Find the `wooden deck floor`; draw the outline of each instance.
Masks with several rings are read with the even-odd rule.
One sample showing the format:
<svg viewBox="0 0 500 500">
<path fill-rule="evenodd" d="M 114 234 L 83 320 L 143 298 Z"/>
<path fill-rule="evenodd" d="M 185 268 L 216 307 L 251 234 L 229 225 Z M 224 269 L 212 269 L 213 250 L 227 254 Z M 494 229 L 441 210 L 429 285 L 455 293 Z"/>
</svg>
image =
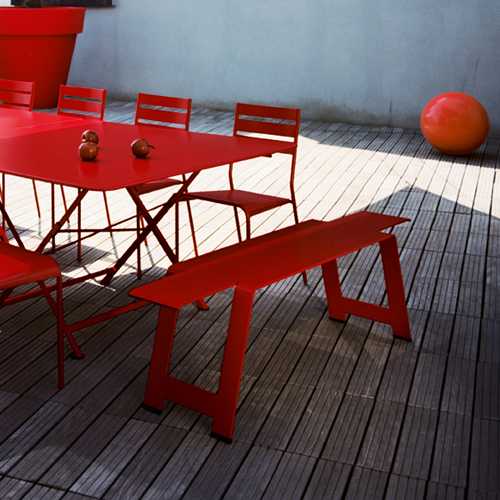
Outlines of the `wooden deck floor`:
<svg viewBox="0 0 500 500">
<path fill-rule="evenodd" d="M 492 140 L 471 158 L 449 159 L 431 151 L 419 134 L 408 131 L 307 121 L 303 122 L 297 178 L 300 217 L 327 219 L 363 208 L 411 217 L 412 223 L 397 229 L 415 342 L 394 341 L 386 327 L 352 317 L 344 325 L 328 321 L 319 273 L 311 273 L 309 288 L 297 277 L 263 290 L 257 298 L 234 443 L 231 447 L 209 438 L 209 420 L 172 405 L 160 417 L 140 410 L 157 311 L 143 310 L 82 332 L 79 338 L 87 355 L 83 361 L 67 359 L 67 388 L 55 391 L 54 323 L 42 300 L 0 309 L 0 498 L 42 499 L 131 498 L 242 498 L 491 499 L 500 497 L 500 141 Z M 176 375 L 210 388 L 216 384 L 231 294 L 227 293 L 211 298 L 209 312 L 185 309 L 174 355 Z M 72 320 L 122 302 L 136 280 L 132 260 L 108 289 L 89 282 L 66 292 L 67 317 Z M 368 251 L 341 261 L 344 289 L 349 294 L 382 303 L 384 294 L 377 253 Z M 8 211 L 32 246 L 49 223 L 46 186 L 39 185 L 45 212 L 40 224 L 36 216 L 29 181 L 8 179 Z M 231 210 L 198 202 L 193 210 L 203 253 L 236 240 Z M 287 192 L 286 156 L 249 162 L 237 168 L 237 182 L 245 188 L 275 193 Z M 121 233 L 112 239 L 104 233 L 85 245 L 84 263 L 88 272 L 110 262 L 132 235 Z M 222 133 L 230 132 L 232 113 L 194 109 L 192 129 Z M 152 238 L 143 259 L 148 270 L 144 281 L 159 276 L 169 264 Z M 291 215 L 285 207 L 255 220 L 255 235 L 292 223 Z M 87 225 L 103 222 L 103 200 L 97 195 L 84 208 Z M 223 167 L 199 177 L 199 188 L 224 186 L 226 171 Z M 133 104 L 112 103 L 107 118 L 118 121 L 131 120 Z M 112 214 L 132 213 L 132 207 L 124 193 L 111 193 Z M 61 251 L 57 256 L 68 276 L 79 272 L 73 249 Z M 181 251 L 186 258 L 192 249 L 185 223 Z M 162 226 L 171 238 L 173 226 L 171 219 Z M 165 194 L 150 195 L 151 204 Z"/>
</svg>

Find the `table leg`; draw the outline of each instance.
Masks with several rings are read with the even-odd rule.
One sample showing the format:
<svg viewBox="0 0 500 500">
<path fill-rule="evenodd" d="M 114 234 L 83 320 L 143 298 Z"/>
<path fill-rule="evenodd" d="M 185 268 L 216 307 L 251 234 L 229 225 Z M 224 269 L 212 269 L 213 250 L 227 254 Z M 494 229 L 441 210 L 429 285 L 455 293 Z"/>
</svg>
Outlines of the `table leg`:
<svg viewBox="0 0 500 500">
<path fill-rule="evenodd" d="M 2 215 L 3 225 L 10 230 L 13 237 L 20 248 L 25 248 L 25 247 L 16 228 L 15 227 L 6 210 L 4 204 L 4 198 L 0 198 L 0 211 Z"/>
<path fill-rule="evenodd" d="M 176 203 L 179 195 L 185 192 L 197 176 L 198 172 L 190 175 L 180 189 L 170 197 L 164 205 L 160 209 L 154 217 L 150 215 L 134 188 L 128 188 L 127 190 L 137 208 L 139 215 L 146 221 L 146 225 L 134 241 L 110 269 L 101 282 L 102 285 L 107 286 L 110 284 L 112 279 L 117 272 L 136 251 L 138 247 L 146 240 L 150 233 L 154 233 L 155 236 L 172 263 L 176 263 L 179 259 L 168 243 L 158 227 L 159 223 Z"/>
<path fill-rule="evenodd" d="M 85 196 L 87 195 L 88 191 L 87 189 L 82 189 L 59 221 L 53 224 L 51 231 L 47 234 L 39 245 L 36 250 L 37 253 L 42 253 L 49 242 L 53 241 L 53 239 L 57 233 L 61 230 L 62 226 L 67 222 L 73 213 L 78 207 Z"/>
</svg>

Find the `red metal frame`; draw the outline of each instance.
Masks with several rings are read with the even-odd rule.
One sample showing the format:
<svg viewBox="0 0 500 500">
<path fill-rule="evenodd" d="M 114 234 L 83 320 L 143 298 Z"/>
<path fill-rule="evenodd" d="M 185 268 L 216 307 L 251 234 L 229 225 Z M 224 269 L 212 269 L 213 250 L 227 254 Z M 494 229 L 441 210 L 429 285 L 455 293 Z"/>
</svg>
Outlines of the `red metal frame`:
<svg viewBox="0 0 500 500">
<path fill-rule="evenodd" d="M 396 238 L 382 231 L 409 220 L 401 218 L 366 212 L 362 212 L 329 222 L 309 221 L 171 266 L 167 277 L 132 290 L 131 296 L 142 301 L 154 303 L 161 306 L 144 401 L 145 407 L 157 411 L 162 410 L 167 399 L 213 417 L 212 434 L 230 443 L 234 434 L 236 412 L 252 313 L 253 298 L 256 290 L 315 267 L 322 266 L 329 315 L 333 319 L 343 321 L 351 314 L 388 324 L 392 327 L 394 336 L 411 341 L 410 328 Z M 235 288 L 218 392 L 214 393 L 176 379 L 169 374 L 171 357 L 179 309 L 199 297 L 213 294 L 229 288 Z M 388 297 L 388 307 L 347 298 L 342 294 L 337 265 L 338 258 L 375 244 L 380 246 Z"/>
<path fill-rule="evenodd" d="M 82 359 L 83 355 L 71 332 L 67 330 L 64 320 L 63 295 L 62 277 L 57 263 L 48 256 L 43 256 L 9 244 L 4 230 L 0 228 L 0 288 L 2 292 L 0 299 L 0 305 L 8 305 L 39 296 L 44 296 L 56 318 L 57 327 L 58 388 L 64 388 L 64 361 L 65 355 L 64 340 L 67 339 L 75 357 Z M 12 296 L 13 289 L 23 285 L 35 284 L 39 286 L 39 290 L 33 290 Z M 55 285 L 47 286 L 45 280 L 55 279 Z M 51 291 L 55 291 L 55 301 L 51 295 Z"/>
<path fill-rule="evenodd" d="M 34 103 L 35 93 L 35 82 L 0 79 L 0 108 L 23 110 L 32 111 Z M 5 174 L 2 174 L 0 192 L 0 196 L 5 205 L 5 199 L 6 183 Z M 41 213 L 38 195 L 35 182 L 33 179 L 33 189 L 38 216 L 40 217 Z"/>
<path fill-rule="evenodd" d="M 14 109 L 22 109 L 31 111 L 33 108 L 35 84 L 31 82 L 4 79 L 0 79 L 0 107 Z"/>
<path fill-rule="evenodd" d="M 89 118 L 103 120 L 105 111 L 107 91 L 105 89 L 84 87 L 65 85 L 60 85 L 57 109 L 57 114 L 68 116 Z"/>
<path fill-rule="evenodd" d="M 143 93 L 138 93 L 136 102 L 135 125 L 140 125 L 179 128 L 188 132 L 189 128 L 192 108 L 192 99 L 158 95 Z M 181 185 L 186 182 L 186 176 L 182 175 L 182 181 L 176 179 L 170 178 L 157 182 L 151 182 L 136 186 L 136 192 L 140 195 L 151 193 L 162 189 Z M 179 220 L 178 203 L 175 206 L 175 254 L 179 256 Z M 194 234 L 194 225 L 190 201 L 187 205 L 189 221 L 195 249 L 195 254 L 198 255 L 198 251 Z M 142 277 L 141 262 L 141 246 L 137 246 L 137 271 L 138 277 Z M 137 209 L 136 230 L 138 235 L 143 225 L 143 219 Z M 159 205 L 149 210 L 154 210 L 162 206 Z"/>
<path fill-rule="evenodd" d="M 57 111 L 58 115 L 98 120 L 103 121 L 105 112 L 107 93 L 105 89 L 64 85 L 60 85 L 58 99 Z M 78 234 L 77 243 L 77 260 L 81 260 L 82 253 L 81 240 L 81 204 L 78 208 L 77 226 L 76 233 Z M 103 199 L 108 225 L 112 226 L 107 196 L 103 191 Z M 52 211 L 51 209 L 52 222 L 54 225 L 54 190 L 52 185 L 51 197 Z M 60 185 L 61 194 L 66 211 L 67 205 L 64 187 Z M 55 247 L 55 239 L 52 246 Z"/>
<path fill-rule="evenodd" d="M 166 127 L 145 125 L 133 125 L 83 120 L 72 117 L 59 116 L 60 124 L 57 124 L 57 116 L 48 115 L 45 121 L 42 114 L 8 110 L 9 117 L 0 116 L 0 171 L 10 174 L 76 188 L 78 193 L 59 221 L 54 220 L 50 231 L 39 246 L 38 251 L 44 251 L 50 242 L 54 244 L 56 235 L 66 231 L 63 226 L 90 190 L 103 192 L 119 189 L 128 189 L 130 195 L 147 224 L 114 266 L 105 272 L 104 284 L 109 284 L 114 274 L 136 250 L 149 234 L 153 233 L 157 236 L 164 251 L 173 261 L 177 261 L 177 254 L 160 235 L 157 225 L 202 170 L 260 156 L 269 156 L 278 152 L 289 152 L 291 147 L 289 142 L 198 133 Z M 146 215 L 146 209 L 135 191 L 135 186 L 183 175 L 185 180 L 153 217 Z M 96 163 L 82 163 L 76 153 L 82 131 L 86 128 L 94 128 L 99 135 L 103 146 Z M 144 137 L 157 147 L 147 160 L 134 159 L 129 146 L 136 137 Z M 58 145 L 58 154 L 53 156 L 53 143 Z M 14 123 L 16 128 L 5 132 L 10 123 Z M 13 230 L 14 237 L 20 241 L 19 235 Z M 23 121 L 28 125 L 24 128 Z"/>
<path fill-rule="evenodd" d="M 234 211 L 238 240 L 242 242 L 242 237 L 238 210 L 242 210 L 245 216 L 246 226 L 246 239 L 251 238 L 251 217 L 291 202 L 296 225 L 299 221 L 295 192 L 295 177 L 297 150 L 300 127 L 300 109 L 241 103 L 236 103 L 233 131 L 233 136 L 244 136 L 250 133 L 263 134 L 267 136 L 292 139 L 292 148 L 286 153 L 292 156 L 290 175 L 290 198 L 277 197 L 258 193 L 235 189 L 233 172 L 234 168 L 234 163 L 229 164 L 229 190 L 194 192 L 187 193 L 184 199 L 188 200 L 197 199 L 232 206 Z M 193 240 L 196 249 L 196 239 L 193 231 Z M 304 280 L 307 284 L 307 278 L 305 273 Z"/>
</svg>

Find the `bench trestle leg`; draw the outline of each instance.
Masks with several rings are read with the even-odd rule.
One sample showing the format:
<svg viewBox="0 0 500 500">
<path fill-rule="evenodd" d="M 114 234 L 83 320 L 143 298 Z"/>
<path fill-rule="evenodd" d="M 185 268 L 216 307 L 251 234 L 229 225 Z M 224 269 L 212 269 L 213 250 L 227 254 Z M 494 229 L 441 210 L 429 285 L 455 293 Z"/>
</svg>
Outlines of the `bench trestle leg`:
<svg viewBox="0 0 500 500">
<path fill-rule="evenodd" d="M 384 271 L 389 307 L 385 307 L 375 304 L 371 304 L 363 301 L 345 297 L 342 294 L 337 263 L 332 261 L 322 266 L 323 275 L 330 319 L 346 322 L 348 314 L 351 314 L 387 324 L 392 327 L 394 336 L 407 340 L 411 340 L 409 320 L 406 304 L 404 287 L 396 238 L 390 235 L 380 243 L 380 249 Z"/>
<path fill-rule="evenodd" d="M 339 321 L 346 321 L 348 316 L 348 312 L 343 305 L 344 303 L 342 294 L 337 261 L 334 260 L 327 263 L 322 266 L 322 271 L 324 283 L 328 306 L 329 318 Z"/>
<path fill-rule="evenodd" d="M 162 307 L 160 311 L 143 406 L 147 411 L 162 412 L 166 400 L 185 406 L 213 418 L 212 435 L 227 442 L 231 442 L 234 434 L 236 414 L 244 365 L 244 359 L 247 346 L 253 307 L 254 291 L 236 287 L 234 294 L 226 344 L 222 364 L 219 388 L 216 394 L 174 378 L 169 373 L 178 313 L 177 309 Z"/>
<path fill-rule="evenodd" d="M 395 336 L 407 340 L 411 340 L 410 326 L 405 297 L 404 283 L 401 269 L 398 249 L 396 237 L 393 234 L 391 237 L 380 242 L 380 248 L 385 277 L 388 300 L 390 315 L 390 322 Z"/>
<path fill-rule="evenodd" d="M 179 310 L 163 306 L 160 310 L 157 328 L 155 336 L 153 350 L 144 400 L 144 407 L 151 410 L 162 411 L 165 401 L 165 387 L 170 364 L 172 350 L 175 337 L 176 325 Z"/>
<path fill-rule="evenodd" d="M 220 383 L 217 395 L 218 403 L 214 408 L 212 434 L 217 437 L 227 442 L 231 441 L 234 433 L 237 407 L 239 397 L 241 380 L 244 367 L 244 359 L 247 346 L 253 307 L 254 291 L 235 288 L 227 339 L 222 363 Z"/>
</svg>

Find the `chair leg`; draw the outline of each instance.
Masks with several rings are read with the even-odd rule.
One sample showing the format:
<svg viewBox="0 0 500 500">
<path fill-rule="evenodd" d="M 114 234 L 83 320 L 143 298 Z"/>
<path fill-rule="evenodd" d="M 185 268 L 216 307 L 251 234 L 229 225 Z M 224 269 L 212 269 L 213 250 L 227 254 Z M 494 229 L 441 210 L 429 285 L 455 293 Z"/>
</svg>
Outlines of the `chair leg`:
<svg viewBox="0 0 500 500">
<path fill-rule="evenodd" d="M 60 186 L 60 189 L 63 202 L 64 207 L 66 212 L 67 212 L 68 209 L 67 204 L 64 188 L 61 184 Z"/>
<path fill-rule="evenodd" d="M 180 260 L 180 256 L 179 258 L 180 253 L 180 249 L 179 222 L 179 203 L 178 201 L 175 205 L 175 254 L 178 261 Z M 194 242 L 193 240 L 193 245 L 195 245 Z"/>
<path fill-rule="evenodd" d="M 145 227 L 144 220 L 144 219 L 141 215 L 140 217 L 140 226 L 143 231 Z M 144 241 L 145 245 L 148 246 L 148 238 L 146 237 Z"/>
<path fill-rule="evenodd" d="M 35 180 L 32 180 L 33 189 L 36 206 L 38 217 L 40 220 L 41 216 L 41 212 L 38 194 L 37 188 Z"/>
<path fill-rule="evenodd" d="M 238 239 L 241 244 L 242 241 L 242 237 L 240 224 L 238 212 L 238 208 L 236 207 L 234 207 L 234 213 L 236 225 Z"/>
<path fill-rule="evenodd" d="M 111 225 L 112 225 L 111 220 L 108 202 L 107 196 L 106 192 L 103 192 L 103 197 L 105 208 L 106 216 L 108 224 L 110 236 L 112 237 L 113 235 Z"/>
<path fill-rule="evenodd" d="M 295 199 L 294 198 L 292 199 L 293 213 L 296 226 L 299 223 L 298 211 Z M 309 285 L 308 284 L 308 278 L 307 273 L 305 270 L 302 274 L 303 281 L 305 286 Z"/>
<path fill-rule="evenodd" d="M 81 229 L 82 227 L 82 214 L 81 203 L 79 203 L 77 210 L 77 260 L 80 262 L 82 259 L 82 239 L 81 241 L 82 235 Z M 78 194 L 80 194 L 80 190 L 78 190 Z"/>
<path fill-rule="evenodd" d="M 1 178 L 0 194 L 0 198 L 5 208 L 6 203 L 5 198 L 5 175 L 3 172 Z M 5 232 L 6 228 L 6 222 L 5 217 L 2 216 L 2 228 Z"/>
<path fill-rule="evenodd" d="M 246 239 L 249 240 L 251 236 L 251 220 L 249 216 L 247 214 L 246 217 Z"/>
<path fill-rule="evenodd" d="M 55 186 L 52 182 L 51 185 L 51 227 L 54 228 L 55 224 Z M 52 252 L 56 251 L 55 250 L 56 243 L 55 238 L 55 234 L 53 234 L 51 240 Z"/>
<path fill-rule="evenodd" d="M 137 245 L 137 276 L 140 280 L 142 277 L 141 256 L 141 245 Z M 140 237 L 141 223 L 141 219 L 138 209 L 136 212 L 136 233 L 138 239 Z"/>
<path fill-rule="evenodd" d="M 61 277 L 58 277 L 56 287 L 56 310 L 57 330 L 58 374 L 58 388 L 61 389 L 64 387 L 64 372 L 65 352 L 64 348 L 65 332 L 63 297 L 62 281 Z"/>
<path fill-rule="evenodd" d="M 195 233 L 194 220 L 193 218 L 191 204 L 190 200 L 187 200 L 187 204 L 188 216 L 191 232 L 195 256 L 197 257 L 199 256 L 197 242 Z"/>
</svg>

